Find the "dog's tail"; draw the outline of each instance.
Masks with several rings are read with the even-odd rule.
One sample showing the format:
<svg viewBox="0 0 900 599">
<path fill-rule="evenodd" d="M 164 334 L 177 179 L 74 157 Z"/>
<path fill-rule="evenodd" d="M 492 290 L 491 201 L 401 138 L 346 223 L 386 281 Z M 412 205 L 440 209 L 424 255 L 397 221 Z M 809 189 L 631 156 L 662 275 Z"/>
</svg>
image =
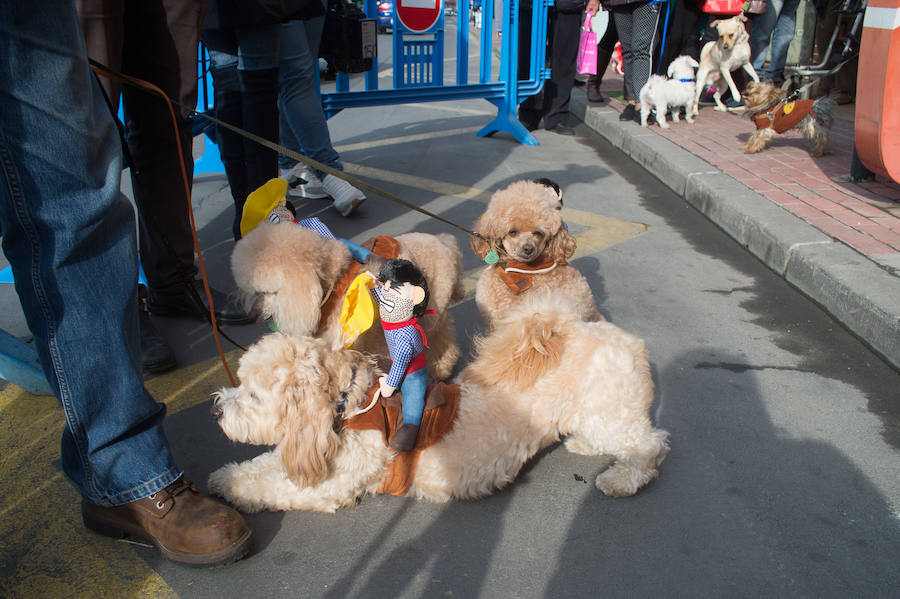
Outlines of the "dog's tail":
<svg viewBox="0 0 900 599">
<path fill-rule="evenodd" d="M 836 103 L 834 99 L 828 96 L 822 96 L 814 101 L 812 108 L 812 112 L 816 118 L 825 129 L 829 130 L 833 127 Z"/>
<path fill-rule="evenodd" d="M 479 383 L 494 384 L 500 380 L 506 381 L 513 389 L 521 391 L 530 387 L 540 378 L 559 365 L 564 351 L 567 338 L 577 317 L 575 307 L 566 295 L 558 293 L 533 293 L 503 317 L 495 321 L 493 332 L 475 340 L 476 358 L 467 370 Z"/>
</svg>

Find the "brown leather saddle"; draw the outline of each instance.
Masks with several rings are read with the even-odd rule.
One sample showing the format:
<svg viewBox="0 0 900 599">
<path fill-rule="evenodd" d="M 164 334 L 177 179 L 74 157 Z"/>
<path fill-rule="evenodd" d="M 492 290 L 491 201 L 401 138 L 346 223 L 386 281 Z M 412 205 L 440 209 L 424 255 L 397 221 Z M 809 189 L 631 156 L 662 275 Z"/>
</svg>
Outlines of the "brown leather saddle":
<svg viewBox="0 0 900 599">
<path fill-rule="evenodd" d="M 406 495 L 414 479 L 416 465 L 421 452 L 441 440 L 452 428 L 455 421 L 460 398 L 459 385 L 455 384 L 436 383 L 429 385 L 426 394 L 426 404 L 416 443 L 414 449 L 408 452 L 400 452 L 387 464 L 385 478 L 377 490 L 379 494 Z M 343 421 L 342 428 L 353 430 L 377 430 L 382 432 L 385 445 L 388 446 L 393 435 L 402 424 L 401 396 L 398 392 L 389 398 L 381 398 L 371 410 Z M 377 385 L 369 392 L 369 398 L 374 395 Z"/>
</svg>

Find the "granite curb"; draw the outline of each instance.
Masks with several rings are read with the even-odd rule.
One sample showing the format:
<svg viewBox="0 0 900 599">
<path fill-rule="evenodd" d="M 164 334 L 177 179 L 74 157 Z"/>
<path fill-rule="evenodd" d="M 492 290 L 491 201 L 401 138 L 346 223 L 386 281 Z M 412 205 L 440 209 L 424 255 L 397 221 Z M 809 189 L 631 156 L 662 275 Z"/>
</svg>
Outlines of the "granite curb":
<svg viewBox="0 0 900 599">
<path fill-rule="evenodd" d="M 823 308 L 894 367 L 900 370 L 900 279 L 868 258 L 822 232 L 708 163 L 652 131 L 618 121 L 619 112 L 610 106 L 589 106 L 583 95 L 573 93 L 570 112 L 656 177 L 789 283 Z"/>
</svg>

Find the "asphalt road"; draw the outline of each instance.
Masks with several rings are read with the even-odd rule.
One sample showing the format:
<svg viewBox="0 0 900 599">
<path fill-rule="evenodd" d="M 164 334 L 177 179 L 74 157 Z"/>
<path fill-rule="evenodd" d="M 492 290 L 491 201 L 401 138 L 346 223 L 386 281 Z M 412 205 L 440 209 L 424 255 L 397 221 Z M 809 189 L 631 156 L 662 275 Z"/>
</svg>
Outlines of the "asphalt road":
<svg viewBox="0 0 900 599">
<path fill-rule="evenodd" d="M 358 598 L 389 597 L 524 598 L 594 597 L 897 597 L 900 586 L 900 375 L 658 181 L 581 124 L 575 138 L 537 131 L 540 147 L 523 147 L 505 135 L 479 139 L 474 133 L 494 116 L 488 102 L 473 101 L 346 110 L 331 120 L 331 132 L 348 172 L 467 227 L 479 217 L 491 192 L 521 178 L 551 177 L 565 189 L 565 218 L 580 242 L 575 264 L 588 279 L 605 317 L 646 341 L 657 386 L 653 420 L 671 433 L 672 451 L 660 468 L 660 477 L 632 498 L 612 500 L 591 486 L 600 463 L 554 446 L 534 459 L 511 486 L 488 499 L 440 505 L 387 496 L 366 497 L 355 507 L 331 515 L 302 512 L 252 514 L 247 517 L 257 539 L 253 554 L 235 565 L 215 570 L 188 569 L 164 561 L 153 551 L 94 536 L 80 527 L 77 498 L 58 470 L 58 440 L 63 421 L 51 398 L 34 398 L 7 386 L 0 390 L 0 438 L 3 450 L 0 596 Z M 202 487 L 209 472 L 228 461 L 246 459 L 263 449 L 233 444 L 218 431 L 208 413 L 208 394 L 228 382 L 218 364 L 208 328 L 188 320 L 157 320 L 178 353 L 182 370 L 147 381 L 152 393 L 169 404 L 168 431 L 179 462 Z M 332 209 L 320 214 L 337 235 L 360 241 L 374 235 L 413 231 L 454 233 L 461 247 L 470 281 L 480 267 L 463 233 L 373 195 L 354 218 L 343 219 Z M 204 177 L 196 183 L 194 203 L 212 282 L 229 287 L 230 199 L 222 177 Z M 470 296 L 452 309 L 465 358 L 483 324 Z M 250 343 L 267 331 L 263 325 L 226 328 L 239 343 Z M 3 292 L 3 328 L 16 328 L 14 302 L 7 286 Z"/>
</svg>

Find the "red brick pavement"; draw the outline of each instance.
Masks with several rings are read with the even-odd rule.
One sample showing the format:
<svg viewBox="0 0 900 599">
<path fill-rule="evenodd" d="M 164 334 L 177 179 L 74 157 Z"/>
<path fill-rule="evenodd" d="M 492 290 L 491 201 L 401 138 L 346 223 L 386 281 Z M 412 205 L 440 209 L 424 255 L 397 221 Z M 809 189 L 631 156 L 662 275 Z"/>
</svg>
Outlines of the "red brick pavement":
<svg viewBox="0 0 900 599">
<path fill-rule="evenodd" d="M 748 119 L 736 114 L 720 112 L 704 105 L 692 126 L 683 122 L 664 130 L 654 124 L 650 129 L 708 162 L 822 231 L 876 261 L 895 268 L 900 267 L 900 184 L 878 177 L 873 182 L 851 183 L 848 179 L 852 157 L 854 104 L 839 106 L 825 156 L 813 159 L 808 153 L 809 142 L 796 131 L 790 131 L 775 138 L 766 150 L 754 155 L 745 155 L 739 148 L 756 128 Z M 614 93 L 621 90 L 621 79 L 604 77 L 603 90 Z M 613 98 L 609 104 L 620 111 L 625 105 Z"/>
</svg>

